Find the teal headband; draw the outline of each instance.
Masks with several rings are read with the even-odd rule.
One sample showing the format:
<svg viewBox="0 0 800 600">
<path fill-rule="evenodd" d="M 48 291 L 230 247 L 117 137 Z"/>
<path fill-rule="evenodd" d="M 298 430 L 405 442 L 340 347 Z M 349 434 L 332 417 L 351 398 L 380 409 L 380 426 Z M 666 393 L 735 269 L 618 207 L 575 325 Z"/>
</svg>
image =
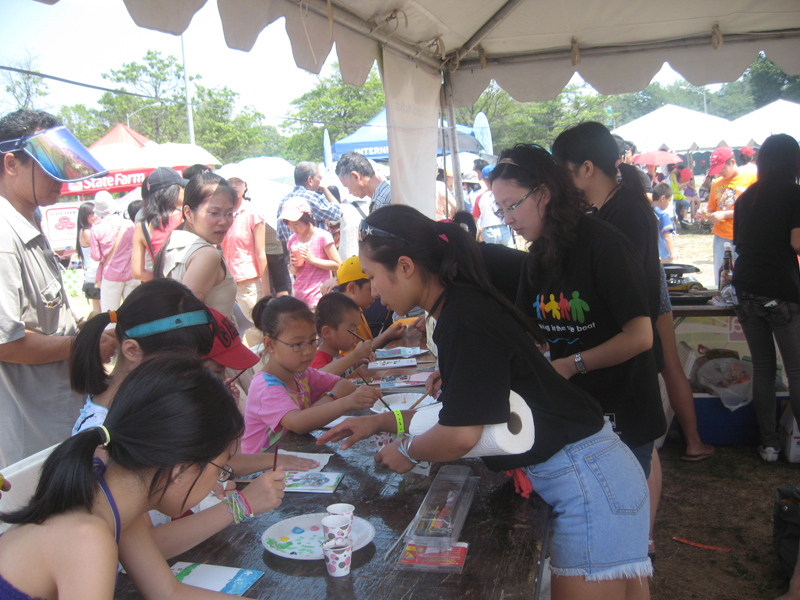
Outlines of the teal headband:
<svg viewBox="0 0 800 600">
<path fill-rule="evenodd" d="M 195 312 L 184 313 L 160 319 L 133 327 L 124 333 L 127 338 L 141 338 L 173 330 L 197 325 L 208 324 L 213 320 L 205 310 L 193 311 Z"/>
</svg>

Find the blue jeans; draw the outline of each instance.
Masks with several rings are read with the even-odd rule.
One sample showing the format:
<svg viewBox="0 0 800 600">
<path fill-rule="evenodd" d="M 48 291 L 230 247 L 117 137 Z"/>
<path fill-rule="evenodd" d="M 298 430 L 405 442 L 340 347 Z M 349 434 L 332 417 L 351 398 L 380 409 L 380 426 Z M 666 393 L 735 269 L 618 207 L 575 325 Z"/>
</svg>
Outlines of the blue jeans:
<svg viewBox="0 0 800 600">
<path fill-rule="evenodd" d="M 652 566 L 647 556 L 649 521 L 649 497 L 647 483 L 640 464 L 629 449 L 613 431 L 609 422 L 601 431 L 578 442 L 568 445 L 545 462 L 527 467 L 527 476 L 537 494 L 553 508 L 553 535 L 550 547 L 552 573 L 561 576 L 584 576 L 589 581 L 638 578 L 652 575 Z"/>
<path fill-rule="evenodd" d="M 512 236 L 511 229 L 506 225 L 496 225 L 487 227 L 482 230 L 481 237 L 482 241 L 488 243 L 500 244 L 508 247 L 515 248 Z"/>
<path fill-rule="evenodd" d="M 800 423 L 800 305 L 736 290 L 739 304 L 734 307 L 748 344 L 753 364 L 753 399 L 762 446 L 780 448 L 780 439 L 777 430 L 775 385 L 777 365 L 775 347 L 776 340 L 783 362 L 784 369 L 789 383 L 790 406 L 795 417 Z"/>
</svg>

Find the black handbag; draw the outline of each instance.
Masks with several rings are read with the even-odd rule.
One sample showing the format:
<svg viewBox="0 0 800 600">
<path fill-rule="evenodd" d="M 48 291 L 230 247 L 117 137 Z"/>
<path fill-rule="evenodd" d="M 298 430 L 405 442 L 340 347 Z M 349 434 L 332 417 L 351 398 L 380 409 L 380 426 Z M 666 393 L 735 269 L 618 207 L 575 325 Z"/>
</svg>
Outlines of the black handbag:
<svg viewBox="0 0 800 600">
<path fill-rule="evenodd" d="M 773 513 L 773 543 L 779 560 L 784 571 L 789 577 L 793 576 L 798 555 L 798 547 L 800 543 L 800 489 L 794 485 L 786 484 L 777 488 Z"/>
</svg>

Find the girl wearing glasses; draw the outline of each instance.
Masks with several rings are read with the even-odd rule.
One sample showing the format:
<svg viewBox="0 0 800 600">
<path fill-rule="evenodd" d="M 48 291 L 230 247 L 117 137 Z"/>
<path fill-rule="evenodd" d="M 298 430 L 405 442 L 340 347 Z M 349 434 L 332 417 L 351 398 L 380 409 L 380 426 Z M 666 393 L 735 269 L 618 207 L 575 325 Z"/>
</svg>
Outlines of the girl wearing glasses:
<svg viewBox="0 0 800 600">
<path fill-rule="evenodd" d="M 230 598 L 178 582 L 153 539 L 146 511 L 154 509 L 176 517 L 203 499 L 222 476 L 222 468 L 234 453 L 244 422 L 225 385 L 196 359 L 174 354 L 142 363 L 121 385 L 103 427 L 90 428 L 60 444 L 45 461 L 35 494 L 27 505 L 15 511 L 0 514 L 0 519 L 14 525 L 0 537 L 0 598 L 112 598 L 119 560 L 144 598 Z M 101 444 L 103 460 L 94 457 Z"/>
<path fill-rule="evenodd" d="M 409 471 L 418 461 L 451 461 L 468 453 L 481 438 L 483 426 L 509 422 L 511 390 L 523 398 L 532 413 L 536 429 L 534 445 L 522 454 L 482 457 L 486 465 L 495 471 L 515 470 L 515 482 L 531 486 L 554 510 L 554 535 L 550 550 L 553 573 L 552 594 L 553 599 L 612 598 L 647 598 L 651 564 L 647 557 L 648 495 L 646 481 L 633 455 L 604 421 L 600 404 L 587 393 L 562 378 L 537 348 L 547 340 L 541 331 L 490 284 L 476 241 L 456 223 L 434 222 L 409 206 L 393 205 L 370 214 L 361 230 L 360 263 L 375 292 L 399 313 L 420 305 L 437 320 L 433 338 L 439 351 L 442 392 L 438 423 L 421 435 L 404 437 L 376 454 L 376 461 L 400 473 Z M 321 444 L 351 436 L 342 446 L 343 450 L 379 431 L 397 432 L 396 416 L 389 413 L 347 420 L 317 440 Z M 535 209 L 552 184 L 528 195 L 536 184 L 523 190 L 511 201 L 500 195 L 501 208 L 517 203 L 514 212 Z M 405 431 L 413 424 L 414 412 L 403 413 Z M 533 223 L 523 231 L 537 231 L 542 225 Z"/>
<path fill-rule="evenodd" d="M 233 310 L 237 289 L 234 278 L 218 248 L 232 224 L 235 217 L 236 192 L 225 179 L 211 172 L 195 175 L 186 186 L 182 209 L 184 222 L 173 231 L 158 253 L 154 265 L 154 276 L 171 278 L 184 284 L 203 302 L 233 321 Z"/>
<path fill-rule="evenodd" d="M 265 349 L 269 354 L 269 360 L 261 372 L 253 378 L 248 393 L 245 414 L 245 433 L 242 439 L 242 452 L 249 453 L 265 451 L 277 442 L 286 430 L 302 434 L 315 430 L 351 411 L 372 407 L 381 396 L 380 391 L 369 386 L 356 387 L 351 381 L 309 367 L 315 356 L 319 344 L 313 314 L 306 304 L 297 298 L 289 296 L 274 298 L 268 296 L 258 301 L 253 310 L 253 320 L 264 335 L 263 341 Z"/>
</svg>

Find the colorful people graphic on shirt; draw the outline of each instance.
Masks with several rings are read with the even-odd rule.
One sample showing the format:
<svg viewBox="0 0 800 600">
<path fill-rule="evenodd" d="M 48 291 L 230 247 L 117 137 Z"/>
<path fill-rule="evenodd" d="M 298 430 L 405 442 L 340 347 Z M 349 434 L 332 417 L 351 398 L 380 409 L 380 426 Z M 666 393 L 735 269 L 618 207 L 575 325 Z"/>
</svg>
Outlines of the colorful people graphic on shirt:
<svg viewBox="0 0 800 600">
<path fill-rule="evenodd" d="M 558 304 L 560 310 L 563 317 L 568 320 L 572 320 L 570 315 L 571 309 L 570 304 L 564 296 L 563 292 L 560 292 L 560 298 Z"/>
<path fill-rule="evenodd" d="M 554 295 L 550 293 L 550 300 L 545 306 L 545 311 L 550 313 L 554 319 L 560 319 L 561 316 L 558 304 L 555 300 Z"/>
<path fill-rule="evenodd" d="M 568 301 L 572 311 L 572 315 L 574 320 L 580 323 L 585 323 L 585 312 L 590 311 L 589 305 L 579 297 L 579 291 L 573 291 L 572 296 L 572 300 Z"/>
</svg>

